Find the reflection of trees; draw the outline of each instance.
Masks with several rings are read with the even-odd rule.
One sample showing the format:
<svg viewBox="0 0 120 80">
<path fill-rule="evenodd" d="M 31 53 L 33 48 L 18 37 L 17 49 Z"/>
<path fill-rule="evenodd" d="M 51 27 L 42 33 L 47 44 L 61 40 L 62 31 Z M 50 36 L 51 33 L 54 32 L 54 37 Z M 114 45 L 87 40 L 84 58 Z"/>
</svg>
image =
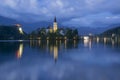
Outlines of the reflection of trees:
<svg viewBox="0 0 120 80">
<path fill-rule="evenodd" d="M 23 47 L 23 43 L 19 42 L 0 42 L 0 54 L 1 56 L 0 57 L 3 57 L 1 58 L 0 59 L 0 62 L 2 62 L 6 61 L 10 59 L 14 59 L 14 58 L 17 54 L 17 58 L 20 58 L 22 55 Z"/>
<path fill-rule="evenodd" d="M 97 42 L 97 44 L 101 43 L 105 45 L 103 46 L 107 46 L 108 45 L 114 47 L 119 47 L 120 45 L 120 38 L 118 37 L 113 38 L 111 37 L 96 37 L 93 41 Z"/>
<path fill-rule="evenodd" d="M 15 53 L 19 47 L 20 43 L 18 42 L 0 42 L 0 53 Z"/>
<path fill-rule="evenodd" d="M 32 48 L 36 48 L 40 50 L 40 51 L 44 53 L 48 52 L 53 55 L 55 62 L 58 58 L 58 55 L 60 51 L 66 49 L 77 48 L 78 46 L 78 41 L 76 40 L 69 40 L 71 41 L 65 40 L 31 40 L 30 43 L 30 47 Z"/>
<path fill-rule="evenodd" d="M 78 34 L 78 30 L 77 29 L 65 28 L 67 29 L 61 28 L 56 30 L 58 31 L 53 32 L 52 28 L 48 27 L 49 28 L 40 28 L 36 30 L 31 33 L 30 34 L 29 36 L 31 40 L 40 40 L 38 39 L 45 40 L 49 40 L 47 39 L 52 40 L 57 40 L 55 39 L 61 40 L 65 39 L 66 36 L 66 39 L 73 40 L 74 39 L 78 40 L 79 38 Z"/>
</svg>

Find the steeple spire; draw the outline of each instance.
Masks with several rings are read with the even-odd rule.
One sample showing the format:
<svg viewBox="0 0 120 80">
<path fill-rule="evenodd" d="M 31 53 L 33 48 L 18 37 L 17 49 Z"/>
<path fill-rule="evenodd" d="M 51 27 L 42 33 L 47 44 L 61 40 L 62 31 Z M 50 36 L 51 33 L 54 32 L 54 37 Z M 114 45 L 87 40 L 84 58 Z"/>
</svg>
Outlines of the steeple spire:
<svg viewBox="0 0 120 80">
<path fill-rule="evenodd" d="M 56 17 L 55 15 L 54 22 L 57 22 Z"/>
<path fill-rule="evenodd" d="M 56 15 L 54 19 L 53 28 L 54 32 L 56 32 L 58 28 L 57 24 Z"/>
</svg>

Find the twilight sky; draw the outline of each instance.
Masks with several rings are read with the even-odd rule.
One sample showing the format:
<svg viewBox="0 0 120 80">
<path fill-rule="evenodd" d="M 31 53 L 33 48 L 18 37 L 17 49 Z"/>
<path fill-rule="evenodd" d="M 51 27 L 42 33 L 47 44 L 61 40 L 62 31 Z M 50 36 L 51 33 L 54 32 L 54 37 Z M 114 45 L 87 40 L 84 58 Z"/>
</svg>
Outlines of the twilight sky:
<svg viewBox="0 0 120 80">
<path fill-rule="evenodd" d="M 53 21 L 54 16 L 57 16 L 58 21 L 60 21 L 62 25 L 73 26 L 79 27 L 80 26 L 100 27 L 102 27 L 113 24 L 119 24 L 120 22 L 120 0 L 0 0 L 0 15 L 6 17 L 17 20 L 26 22 L 30 22 L 47 21 Z"/>
</svg>

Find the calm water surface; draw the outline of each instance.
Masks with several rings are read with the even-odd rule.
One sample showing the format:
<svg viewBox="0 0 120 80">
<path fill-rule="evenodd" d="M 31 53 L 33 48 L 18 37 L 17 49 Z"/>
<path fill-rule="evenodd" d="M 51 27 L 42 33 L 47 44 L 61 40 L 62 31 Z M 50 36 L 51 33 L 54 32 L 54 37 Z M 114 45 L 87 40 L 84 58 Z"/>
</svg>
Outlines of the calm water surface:
<svg viewBox="0 0 120 80">
<path fill-rule="evenodd" d="M 16 41 L 1 41 L 0 44 L 0 80 L 120 80 L 120 46 L 119 44 L 114 42 L 115 41 L 107 42 L 100 42 L 84 40 L 85 41 L 56 41 L 52 42 L 48 41 L 43 41 L 37 40 L 39 41 L 20 41 L 22 42 Z"/>
</svg>

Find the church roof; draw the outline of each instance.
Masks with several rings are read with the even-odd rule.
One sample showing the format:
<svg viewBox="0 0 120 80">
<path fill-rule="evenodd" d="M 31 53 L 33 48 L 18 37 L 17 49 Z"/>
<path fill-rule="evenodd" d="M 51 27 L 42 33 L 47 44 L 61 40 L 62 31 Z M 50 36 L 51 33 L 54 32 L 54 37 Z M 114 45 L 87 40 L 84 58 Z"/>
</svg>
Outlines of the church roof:
<svg viewBox="0 0 120 80">
<path fill-rule="evenodd" d="M 54 22 L 57 22 L 56 17 L 54 18 Z"/>
</svg>

